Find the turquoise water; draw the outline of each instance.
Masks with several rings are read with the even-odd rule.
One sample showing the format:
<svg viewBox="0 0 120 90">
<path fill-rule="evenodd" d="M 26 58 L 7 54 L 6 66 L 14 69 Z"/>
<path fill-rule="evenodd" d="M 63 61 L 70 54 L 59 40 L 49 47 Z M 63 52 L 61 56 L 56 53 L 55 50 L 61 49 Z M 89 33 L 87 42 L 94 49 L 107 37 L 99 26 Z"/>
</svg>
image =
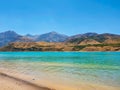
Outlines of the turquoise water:
<svg viewBox="0 0 120 90">
<path fill-rule="evenodd" d="M 0 52 L 0 68 L 6 68 L 12 70 L 16 70 L 24 74 L 27 74 L 35 77 L 39 79 L 42 78 L 48 78 L 58 83 L 68 83 L 68 85 L 73 84 L 71 85 L 75 85 L 79 86 L 79 83 L 83 82 L 99 84 L 104 85 L 116 86 L 120 86 L 120 52 Z"/>
</svg>

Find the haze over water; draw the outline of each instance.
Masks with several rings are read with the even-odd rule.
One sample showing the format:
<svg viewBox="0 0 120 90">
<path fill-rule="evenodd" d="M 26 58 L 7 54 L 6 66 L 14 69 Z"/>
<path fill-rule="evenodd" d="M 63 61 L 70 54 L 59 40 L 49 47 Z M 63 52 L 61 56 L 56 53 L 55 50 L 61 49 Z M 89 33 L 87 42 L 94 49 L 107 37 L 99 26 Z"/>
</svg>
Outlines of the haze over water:
<svg viewBox="0 0 120 90">
<path fill-rule="evenodd" d="M 26 74 L 34 77 L 37 79 L 44 79 L 60 85 L 61 84 L 63 84 L 67 86 L 73 85 L 75 87 L 79 87 L 79 84 L 82 83 L 91 83 L 95 84 L 111 86 L 115 86 L 115 87 L 120 85 L 120 52 L 0 52 L 0 68 L 5 68 L 11 70 L 16 70 L 24 74 Z"/>
</svg>

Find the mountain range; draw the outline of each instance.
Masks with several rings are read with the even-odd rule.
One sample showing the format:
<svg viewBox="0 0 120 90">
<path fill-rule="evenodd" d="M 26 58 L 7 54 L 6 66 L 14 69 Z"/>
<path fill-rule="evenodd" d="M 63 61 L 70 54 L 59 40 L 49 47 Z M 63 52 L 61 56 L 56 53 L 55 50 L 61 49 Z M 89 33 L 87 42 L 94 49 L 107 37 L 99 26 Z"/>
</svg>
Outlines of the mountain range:
<svg viewBox="0 0 120 90">
<path fill-rule="evenodd" d="M 79 44 L 84 44 L 82 43 L 87 44 L 111 44 L 120 43 L 120 35 L 113 34 L 107 33 L 100 34 L 94 33 L 87 33 L 83 34 L 80 34 L 72 36 L 67 39 L 67 42 Z"/>
<path fill-rule="evenodd" d="M 113 44 L 120 43 L 120 35 L 113 34 L 107 33 L 99 34 L 95 33 L 91 33 L 79 34 L 71 36 L 66 35 L 57 33 L 58 32 L 53 32 L 55 31 L 47 33 L 38 35 L 29 35 L 31 34 L 23 35 L 17 34 L 16 32 L 12 31 L 4 31 L 6 32 L 1 32 L 0 35 L 0 47 L 8 45 L 9 43 L 16 42 L 61 42 L 74 44 L 79 45 L 85 45 L 100 44 Z"/>
<path fill-rule="evenodd" d="M 51 32 L 39 35 L 29 35 L 31 34 L 23 35 L 17 34 L 16 32 L 12 31 L 4 31 L 6 32 L 1 32 L 0 35 L 0 47 L 3 46 L 7 45 L 8 43 L 15 42 L 42 42 L 40 41 L 49 42 L 63 42 L 69 37 L 66 35 L 60 34 L 56 32 L 52 31 L 54 32 Z"/>
</svg>

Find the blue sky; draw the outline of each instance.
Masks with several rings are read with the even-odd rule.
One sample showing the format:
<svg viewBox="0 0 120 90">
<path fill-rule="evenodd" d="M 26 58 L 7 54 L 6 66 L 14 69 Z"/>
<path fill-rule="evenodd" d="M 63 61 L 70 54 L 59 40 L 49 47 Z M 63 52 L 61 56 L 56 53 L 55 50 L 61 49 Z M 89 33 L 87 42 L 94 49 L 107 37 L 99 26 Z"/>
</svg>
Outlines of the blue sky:
<svg viewBox="0 0 120 90">
<path fill-rule="evenodd" d="M 26 33 L 35 34 L 40 34 L 52 31 L 54 31 L 65 34 L 70 35 L 89 32 L 106 33 L 111 33 L 120 34 L 120 0 L 0 0 L 0 32 L 6 31 L 9 30 L 13 30 L 20 34 L 28 34 Z"/>
</svg>

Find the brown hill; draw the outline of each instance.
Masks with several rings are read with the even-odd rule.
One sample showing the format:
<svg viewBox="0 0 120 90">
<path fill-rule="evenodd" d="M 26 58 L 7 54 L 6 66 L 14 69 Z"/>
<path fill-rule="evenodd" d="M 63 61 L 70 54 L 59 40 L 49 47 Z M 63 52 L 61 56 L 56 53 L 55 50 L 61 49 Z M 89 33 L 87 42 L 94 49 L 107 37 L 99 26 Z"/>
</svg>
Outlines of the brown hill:
<svg viewBox="0 0 120 90">
<path fill-rule="evenodd" d="M 66 44 L 62 43 L 55 43 L 41 42 L 13 42 L 15 43 L 10 43 L 10 44 L 4 47 L 0 48 L 0 51 L 72 51 L 72 47 Z"/>
<path fill-rule="evenodd" d="M 84 45 L 75 44 L 67 43 L 56 43 L 40 42 L 13 42 L 15 43 L 10 43 L 10 44 L 4 47 L 0 48 L 0 51 L 120 51 L 120 44 L 96 44 L 96 41 L 94 45 L 93 42 L 91 45 L 90 42 L 87 46 L 86 44 Z"/>
<path fill-rule="evenodd" d="M 120 40 L 118 39 L 107 39 L 102 43 L 109 44 L 115 44 L 120 43 Z"/>
<path fill-rule="evenodd" d="M 82 41 L 81 41 L 79 45 L 90 45 L 99 44 L 101 43 L 97 41 L 92 39 L 86 39 Z"/>
</svg>

